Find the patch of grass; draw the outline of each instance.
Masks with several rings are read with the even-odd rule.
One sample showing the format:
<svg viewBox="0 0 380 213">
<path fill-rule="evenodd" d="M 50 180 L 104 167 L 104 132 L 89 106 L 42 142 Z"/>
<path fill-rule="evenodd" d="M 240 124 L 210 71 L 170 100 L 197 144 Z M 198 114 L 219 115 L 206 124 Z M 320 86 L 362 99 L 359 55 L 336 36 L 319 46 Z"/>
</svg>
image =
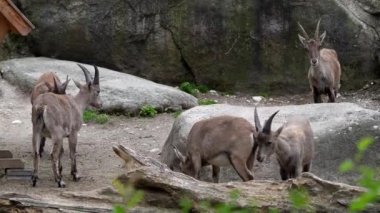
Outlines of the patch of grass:
<svg viewBox="0 0 380 213">
<path fill-rule="evenodd" d="M 153 106 L 149 105 L 144 105 L 140 110 L 139 115 L 142 117 L 153 117 L 157 115 L 157 111 Z"/>
<path fill-rule="evenodd" d="M 216 102 L 218 101 L 211 99 L 206 99 L 208 98 L 204 99 L 199 99 L 198 102 L 199 105 L 210 105 L 218 103 Z"/>
<path fill-rule="evenodd" d="M 207 86 L 203 84 L 199 85 L 197 85 L 193 83 L 188 82 L 184 82 L 180 84 L 179 89 L 185 92 L 194 96 L 196 96 L 200 93 L 206 93 L 210 90 Z"/>
<path fill-rule="evenodd" d="M 97 111 L 91 110 L 85 110 L 83 114 L 83 120 L 85 123 L 94 122 L 99 124 L 103 124 L 107 123 L 110 119 L 108 115 L 103 113 L 98 113 Z"/>
</svg>

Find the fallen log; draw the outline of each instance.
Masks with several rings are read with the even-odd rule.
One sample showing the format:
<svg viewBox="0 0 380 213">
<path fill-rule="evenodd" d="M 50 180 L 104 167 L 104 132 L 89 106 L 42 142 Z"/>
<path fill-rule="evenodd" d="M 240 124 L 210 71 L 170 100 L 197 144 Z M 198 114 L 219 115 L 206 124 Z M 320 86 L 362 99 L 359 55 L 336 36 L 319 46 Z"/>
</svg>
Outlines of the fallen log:
<svg viewBox="0 0 380 213">
<path fill-rule="evenodd" d="M 236 201 L 235 206 L 241 208 L 255 209 L 261 212 L 266 212 L 270 209 L 275 208 L 285 212 L 291 211 L 292 207 L 289 197 L 289 190 L 300 188 L 307 190 L 309 197 L 308 209 L 318 212 L 347 212 L 349 203 L 361 193 L 365 191 L 363 188 L 324 180 L 310 173 L 303 173 L 301 177 L 285 181 L 273 181 L 257 180 L 245 182 L 212 183 L 200 181 L 181 173 L 172 171 L 168 167 L 157 160 L 143 156 L 126 147 L 121 145 L 113 147 L 114 152 L 126 162 L 126 172 L 117 179 L 126 184 L 133 184 L 136 189 L 143 190 L 145 195 L 143 201 L 145 205 L 169 208 L 179 208 L 179 201 L 185 197 L 195 202 L 193 207 L 195 211 L 200 211 L 199 204 L 203 201 L 208 201 L 211 205 L 223 203 L 227 203 L 231 201 L 230 193 L 234 191 L 239 191 L 239 197 Z M 375 204 L 369 207 L 368 212 L 377 212 L 380 208 L 380 204 Z"/>
</svg>

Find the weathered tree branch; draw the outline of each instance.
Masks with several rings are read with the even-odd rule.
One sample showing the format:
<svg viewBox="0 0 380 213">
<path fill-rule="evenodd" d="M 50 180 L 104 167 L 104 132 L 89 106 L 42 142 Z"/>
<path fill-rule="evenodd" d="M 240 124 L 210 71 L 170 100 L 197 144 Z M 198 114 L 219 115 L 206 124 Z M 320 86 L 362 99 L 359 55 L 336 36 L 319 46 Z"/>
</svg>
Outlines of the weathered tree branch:
<svg viewBox="0 0 380 213">
<path fill-rule="evenodd" d="M 184 174 L 172 171 L 165 165 L 154 159 L 145 157 L 124 146 L 119 145 L 118 147 L 113 147 L 114 151 L 129 165 L 133 162 L 134 167 L 127 167 L 126 174 L 120 176 L 119 180 L 125 183 L 129 183 L 133 182 L 134 186 L 138 189 L 144 190 L 145 194 L 144 203 L 148 205 L 170 208 L 178 208 L 179 200 L 185 197 L 191 199 L 197 203 L 206 200 L 213 204 L 230 202 L 230 192 L 237 190 L 240 192 L 240 196 L 236 203 L 238 207 L 247 208 L 257 208 L 265 212 L 270 208 L 276 208 L 286 211 L 291 209 L 288 192 L 292 188 L 298 188 L 303 187 L 309 192 L 310 198 L 310 208 L 324 212 L 347 212 L 347 207 L 351 200 L 364 191 L 362 188 L 323 180 L 316 176 L 310 173 L 304 173 L 301 178 L 284 181 L 265 181 L 233 182 L 217 184 L 199 181 Z M 380 206 L 376 204 L 370 207 L 369 211 L 376 211 Z M 197 210 L 197 205 L 194 210 Z"/>
</svg>

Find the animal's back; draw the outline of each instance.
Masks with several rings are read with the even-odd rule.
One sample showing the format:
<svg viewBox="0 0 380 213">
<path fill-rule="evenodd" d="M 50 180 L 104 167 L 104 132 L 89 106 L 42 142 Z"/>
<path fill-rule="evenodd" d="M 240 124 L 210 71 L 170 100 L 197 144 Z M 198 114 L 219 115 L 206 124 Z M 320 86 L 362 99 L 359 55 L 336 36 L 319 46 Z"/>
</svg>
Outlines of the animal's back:
<svg viewBox="0 0 380 213">
<path fill-rule="evenodd" d="M 39 95 L 46 93 L 51 92 L 51 88 L 54 88 L 54 78 L 58 85 L 61 85 L 61 82 L 57 76 L 52 72 L 48 72 L 43 74 L 42 74 L 38 80 L 37 80 L 34 88 L 33 89 L 31 96 L 31 101 L 32 105 L 34 101 Z"/>
<path fill-rule="evenodd" d="M 220 116 L 200 121 L 194 124 L 189 134 L 187 146 L 187 150 L 191 152 L 200 152 L 202 156 L 207 156 L 210 158 L 216 157 L 222 153 L 226 154 L 233 150 L 238 152 L 240 150 L 244 153 L 249 151 L 249 155 L 253 146 L 253 139 L 252 135 L 254 134 L 255 130 L 251 123 L 249 123 L 246 119 L 238 117 L 228 116 Z M 246 151 L 247 147 L 251 148 L 250 150 Z"/>
<path fill-rule="evenodd" d="M 309 120 L 303 117 L 293 117 L 288 120 L 284 126 L 280 137 L 284 138 L 288 141 L 290 146 L 294 149 L 298 149 L 299 146 L 303 159 L 303 165 L 308 164 L 311 162 L 314 156 L 314 137 L 312 129 Z"/>
<path fill-rule="evenodd" d="M 34 102 L 32 111 L 35 111 L 40 108 L 44 108 L 43 116 L 45 127 L 48 132 L 57 131 L 64 137 L 67 137 L 71 131 L 79 131 L 82 124 L 82 120 L 80 111 L 74 103 L 74 99 L 68 95 L 59 95 L 51 93 L 46 93 L 38 96 Z"/>
</svg>

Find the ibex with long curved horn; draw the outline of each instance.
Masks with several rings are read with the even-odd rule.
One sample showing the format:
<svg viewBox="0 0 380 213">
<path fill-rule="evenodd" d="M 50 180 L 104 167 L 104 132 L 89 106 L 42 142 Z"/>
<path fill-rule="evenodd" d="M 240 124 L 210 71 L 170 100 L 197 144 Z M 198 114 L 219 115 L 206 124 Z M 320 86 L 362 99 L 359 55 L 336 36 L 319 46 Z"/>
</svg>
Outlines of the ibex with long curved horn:
<svg viewBox="0 0 380 213">
<path fill-rule="evenodd" d="M 338 59 L 336 51 L 332 49 L 328 49 L 324 48 L 320 50 L 320 48 L 326 35 L 326 31 L 321 35 L 319 37 L 319 28 L 321 19 L 319 19 L 314 36 L 314 38 L 310 38 L 300 23 L 298 23 L 303 35 L 304 36 L 298 35 L 299 39 L 303 46 L 307 51 L 310 62 L 310 66 L 308 75 L 309 81 L 310 86 L 312 90 L 315 103 L 322 103 L 321 94 L 327 94 L 329 98 L 329 102 L 335 102 L 336 97 L 338 93 L 340 86 L 341 67 Z"/>
<path fill-rule="evenodd" d="M 69 82 L 69 79 L 67 75 L 66 79 L 67 80 L 63 83 L 62 84 L 59 78 L 55 73 L 51 72 L 47 72 L 47 73 L 42 74 L 38 80 L 37 80 L 36 84 L 33 89 L 31 95 L 31 100 L 32 106 L 34 101 L 39 95 L 50 92 L 57 94 L 66 94 L 66 89 Z M 46 139 L 45 137 L 41 137 L 39 152 L 41 157 L 43 151 Z"/>
<path fill-rule="evenodd" d="M 32 178 L 33 186 L 35 186 L 38 178 L 39 156 L 39 145 L 41 137 L 47 137 L 52 139 L 53 143 L 53 148 L 51 156 L 54 177 L 59 187 L 65 187 L 61 174 L 62 170 L 61 157 L 63 153 L 62 145 L 63 141 L 63 138 L 68 137 L 71 163 L 71 174 L 74 181 L 78 180 L 76 160 L 76 149 L 78 133 L 82 125 L 82 117 L 83 111 L 90 105 L 100 109 L 102 105 L 99 95 L 100 91 L 99 80 L 99 72 L 97 67 L 95 65 L 95 76 L 93 80 L 92 79 L 89 71 L 83 66 L 78 64 L 85 76 L 86 84 L 83 85 L 76 81 L 74 81 L 75 85 L 80 89 L 76 96 L 66 95 L 59 95 L 52 93 L 46 93 L 38 96 L 33 103 L 32 112 L 33 134 L 34 173 Z"/>
<path fill-rule="evenodd" d="M 314 139 L 312 130 L 309 122 L 306 118 L 296 117 L 290 119 L 281 127 L 275 131 L 271 131 L 271 127 L 272 121 L 278 111 L 271 115 L 269 119 L 265 123 L 264 128 L 261 127 L 256 108 L 255 109 L 255 125 L 258 132 L 258 136 L 256 140 L 259 148 L 258 149 L 257 159 L 260 163 L 264 160 L 264 156 L 268 157 L 275 153 L 276 153 L 277 160 L 280 166 L 280 174 L 283 181 L 289 178 L 296 178 L 303 172 L 309 172 L 311 168 L 312 162 L 314 155 Z"/>
</svg>

